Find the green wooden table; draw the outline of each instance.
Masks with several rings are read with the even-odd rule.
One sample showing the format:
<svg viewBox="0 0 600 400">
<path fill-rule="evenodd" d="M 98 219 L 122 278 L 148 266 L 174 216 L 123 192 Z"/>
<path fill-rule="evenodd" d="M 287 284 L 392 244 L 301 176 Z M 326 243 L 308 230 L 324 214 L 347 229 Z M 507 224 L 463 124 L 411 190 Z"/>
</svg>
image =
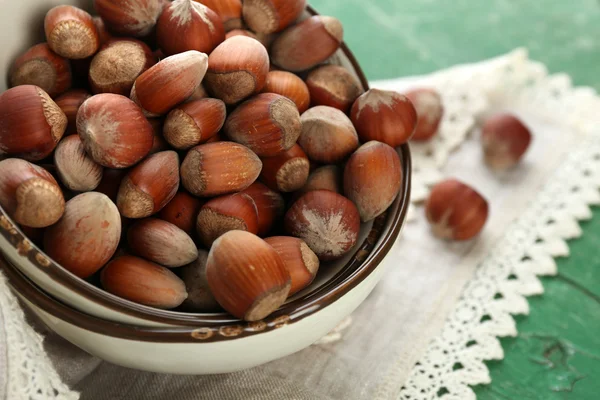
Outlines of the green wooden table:
<svg viewBox="0 0 600 400">
<path fill-rule="evenodd" d="M 545 63 L 552 72 L 565 72 L 571 75 L 575 84 L 590 86 L 600 90 L 600 3 L 596 0 L 485 0 L 312 0 L 311 4 L 322 13 L 336 16 L 344 23 L 346 40 L 371 80 L 427 73 L 459 63 L 474 62 L 506 53 L 517 47 L 528 47 L 532 58 Z M 600 209 L 595 209 L 593 220 L 583 224 L 584 236 L 571 243 L 571 257 L 559 260 L 559 273 L 557 277 L 543 279 L 545 295 L 529 299 L 532 313 L 526 317 L 517 317 L 519 337 L 502 339 L 505 355 L 505 360 L 489 363 L 493 384 L 475 388 L 479 399 L 543 400 L 566 399 L 600 399 Z"/>
</svg>

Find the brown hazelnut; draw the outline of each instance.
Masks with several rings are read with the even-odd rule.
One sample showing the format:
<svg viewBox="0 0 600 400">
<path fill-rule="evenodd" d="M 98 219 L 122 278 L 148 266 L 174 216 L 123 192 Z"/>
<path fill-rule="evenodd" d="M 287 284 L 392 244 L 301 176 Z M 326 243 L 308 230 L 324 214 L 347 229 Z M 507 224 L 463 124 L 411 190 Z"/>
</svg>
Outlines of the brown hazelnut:
<svg viewBox="0 0 600 400">
<path fill-rule="evenodd" d="M 197 145 L 205 142 L 219 132 L 223 126 L 226 118 L 226 108 L 225 103 L 217 99 L 207 98 L 186 103 L 177 107 L 170 112 L 167 117 L 163 129 L 164 137 L 170 145 L 177 149 L 187 150 Z"/>
<path fill-rule="evenodd" d="M 264 239 L 279 255 L 282 259 L 286 268 L 290 274 L 291 278 L 291 287 L 289 295 L 290 296 L 309 286 L 314 279 L 318 271 L 320 263 L 317 256 L 308 246 L 303 240 L 292 237 L 279 236 Z"/>
<path fill-rule="evenodd" d="M 270 245 L 251 233 L 240 231 L 231 231 L 217 239 L 210 251 L 207 262 L 206 271 L 208 283 L 211 291 L 220 305 L 235 317 L 250 321 L 257 321 L 266 317 L 282 305 L 288 296 L 291 285 L 290 276 L 281 258 Z"/>
<path fill-rule="evenodd" d="M 488 203 L 479 193 L 469 186 L 455 179 L 449 179 L 434 186 L 426 203 L 426 216 L 431 225 L 434 235 L 440 238 L 461 241 L 471 239 L 480 233 L 484 226 L 488 217 Z"/>
<path fill-rule="evenodd" d="M 232 37 L 237 36 L 245 36 L 253 39 L 258 40 L 256 35 L 252 32 L 248 30 L 242 29 L 234 29 L 228 32 L 227 31 L 225 38 L 226 40 Z"/>
<path fill-rule="evenodd" d="M 34 46 L 29 49 L 23 54 L 17 58 L 9 73 L 10 85 L 12 87 L 22 85 L 35 85 L 47 92 L 50 97 L 55 97 L 67 91 L 72 86 L 72 78 L 71 67 L 69 61 L 53 52 L 46 42 Z"/>
<path fill-rule="evenodd" d="M 103 167 L 95 163 L 92 158 L 88 156 L 79 135 L 72 135 L 64 138 L 58 145 L 54 154 L 54 160 L 57 172 L 61 182 L 69 189 L 78 192 L 85 192 L 94 190 L 100 184 L 103 174 Z"/>
<path fill-rule="evenodd" d="M 293 192 L 303 187 L 307 181 L 309 173 L 310 165 L 308 158 L 300 146 L 296 144 L 291 149 L 273 157 L 262 158 L 263 167 L 260 178 L 269 188 L 281 192 Z"/>
<path fill-rule="evenodd" d="M 191 236 L 195 235 L 195 228 L 198 214 L 204 202 L 201 200 L 196 198 L 185 192 L 178 192 L 174 197 L 160 212 L 159 217 L 164 220 L 173 224 Z"/>
<path fill-rule="evenodd" d="M 415 108 L 418 118 L 418 120 L 415 132 L 411 139 L 413 141 L 426 141 L 432 138 L 437 132 L 441 122 L 444 113 L 444 109 L 441 97 L 438 92 L 433 89 L 427 88 L 417 88 L 406 93 L 406 97 L 411 101 Z"/>
<path fill-rule="evenodd" d="M 306 0 L 245 0 L 243 3 L 243 14 L 244 20 L 253 31 L 264 33 L 272 33 L 281 31 L 293 23 L 300 17 L 306 6 Z"/>
<path fill-rule="evenodd" d="M 242 0 L 195 0 L 213 10 L 221 18 L 226 32 L 229 32 L 235 29 L 239 29 L 243 27 L 242 16 Z"/>
<path fill-rule="evenodd" d="M 94 0 L 94 7 L 110 31 L 122 36 L 144 37 L 150 34 L 154 28 L 157 20 L 163 9 L 164 0 Z"/>
<path fill-rule="evenodd" d="M 307 76 L 306 83 L 310 92 L 310 98 L 313 105 L 321 105 L 328 106 L 339 109 L 345 113 L 350 109 L 354 102 L 364 91 L 358 79 L 345 68 L 335 65 L 325 65 L 314 70 Z"/>
<path fill-rule="evenodd" d="M 277 192 L 270 189 L 260 182 L 256 182 L 242 192 L 243 193 L 251 197 L 256 206 L 258 221 L 258 236 L 266 236 L 271 230 L 276 221 L 284 215 L 285 209 L 285 203 L 283 197 Z"/>
<path fill-rule="evenodd" d="M 86 90 L 78 89 L 74 89 L 63 94 L 55 100 L 56 103 L 66 116 L 68 123 L 65 135 L 77 134 L 76 119 L 79 108 L 91 95 Z"/>
<path fill-rule="evenodd" d="M 300 135 L 301 129 L 300 116 L 294 103 L 289 99 L 279 95 L 270 93 L 263 93 L 252 98 L 239 106 L 230 115 L 225 124 L 224 130 L 229 138 L 248 147 L 258 155 L 262 157 L 269 157 L 274 156 L 293 147 Z"/>
<path fill-rule="evenodd" d="M 341 110 L 326 106 L 318 106 L 310 109 L 302 114 L 301 120 L 302 124 L 302 131 L 298 143 L 312 161 L 328 164 L 340 162 L 358 148 L 359 144 L 357 133 L 349 118 Z"/>
<path fill-rule="evenodd" d="M 206 267 L 208 259 L 208 252 L 204 250 L 198 250 L 198 258 L 190 264 L 180 269 L 180 275 L 185 283 L 188 294 L 188 297 L 181 306 L 187 311 L 199 313 L 205 313 L 214 312 L 222 309 L 211 292 L 206 275 Z"/>
<path fill-rule="evenodd" d="M 63 57 L 71 59 L 83 59 L 91 56 L 96 53 L 99 47 L 99 39 L 97 30 L 93 22 L 91 15 L 83 10 L 69 5 L 62 5 L 55 7 L 48 11 L 45 18 L 44 25 L 46 37 L 49 46 L 54 52 Z"/>
<path fill-rule="evenodd" d="M 531 131 L 515 116 L 508 114 L 497 114 L 487 119 L 482 128 L 481 140 L 483 148 L 486 163 L 492 168 L 498 170 L 504 170 L 515 166 L 522 158 L 528 149 L 532 139 Z"/>
<path fill-rule="evenodd" d="M 209 96 L 204 87 L 201 83 L 196 89 L 192 95 L 186 100 L 186 102 L 190 102 L 206 98 L 210 97 Z"/>
<path fill-rule="evenodd" d="M 309 192 L 296 201 L 288 211 L 285 217 L 285 228 L 288 233 L 303 240 L 320 259 L 326 261 L 338 259 L 350 251 L 357 242 L 360 228 L 360 216 L 356 207 L 351 201 L 336 193 L 326 190 L 319 190 Z"/>
<path fill-rule="evenodd" d="M 315 190 L 329 190 L 341 194 L 343 190 L 343 171 L 338 165 L 328 165 L 315 169 L 309 176 L 306 184 L 299 192 L 302 194 Z"/>
<path fill-rule="evenodd" d="M 288 98 L 294 102 L 298 109 L 299 113 L 304 113 L 309 107 L 311 99 L 309 90 L 304 81 L 294 74 L 286 71 L 272 71 L 268 73 L 265 87 L 263 88 L 263 92 L 268 93 L 275 93 Z"/>
</svg>

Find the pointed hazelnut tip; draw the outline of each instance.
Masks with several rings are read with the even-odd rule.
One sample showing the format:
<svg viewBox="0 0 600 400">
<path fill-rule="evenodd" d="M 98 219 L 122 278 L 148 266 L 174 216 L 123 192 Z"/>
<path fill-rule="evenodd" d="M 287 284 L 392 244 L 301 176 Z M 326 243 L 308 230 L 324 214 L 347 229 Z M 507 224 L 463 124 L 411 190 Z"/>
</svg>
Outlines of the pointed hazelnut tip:
<svg viewBox="0 0 600 400">
<path fill-rule="evenodd" d="M 336 40 L 341 43 L 343 40 L 343 26 L 341 22 L 337 18 L 326 16 L 322 16 L 321 19 L 326 31 Z"/>
<path fill-rule="evenodd" d="M 16 193 L 17 207 L 15 213 L 15 220 L 20 224 L 34 228 L 43 228 L 54 224 L 61 218 L 65 210 L 65 201 L 62 192 L 58 186 L 42 178 L 32 178 L 22 183 L 17 189 Z"/>
</svg>

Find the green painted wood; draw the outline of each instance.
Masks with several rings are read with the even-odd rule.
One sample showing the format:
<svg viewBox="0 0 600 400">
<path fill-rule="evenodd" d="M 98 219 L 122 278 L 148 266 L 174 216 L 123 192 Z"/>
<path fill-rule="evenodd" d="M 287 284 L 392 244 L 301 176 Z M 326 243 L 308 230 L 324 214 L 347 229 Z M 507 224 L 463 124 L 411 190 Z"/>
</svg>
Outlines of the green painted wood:
<svg viewBox="0 0 600 400">
<path fill-rule="evenodd" d="M 338 17 L 344 23 L 346 40 L 370 79 L 381 79 L 430 72 L 460 63 L 473 62 L 503 54 L 517 47 L 527 47 L 533 59 L 544 62 L 552 72 L 567 72 L 576 84 L 600 88 L 600 3 L 596 0 L 540 0 L 536 1 L 512 0 L 312 0 L 311 4 L 322 13 Z M 600 399 L 600 209 L 595 209 L 593 220 L 584 224 L 584 237 L 571 243 L 571 257 L 559 260 L 559 277 L 543 279 L 546 294 L 530 299 L 531 315 L 518 318 L 519 337 L 502 339 L 506 359 L 489 363 L 493 384 L 474 388 L 480 400 L 543 400 L 566 399 L 583 400 Z"/>
</svg>

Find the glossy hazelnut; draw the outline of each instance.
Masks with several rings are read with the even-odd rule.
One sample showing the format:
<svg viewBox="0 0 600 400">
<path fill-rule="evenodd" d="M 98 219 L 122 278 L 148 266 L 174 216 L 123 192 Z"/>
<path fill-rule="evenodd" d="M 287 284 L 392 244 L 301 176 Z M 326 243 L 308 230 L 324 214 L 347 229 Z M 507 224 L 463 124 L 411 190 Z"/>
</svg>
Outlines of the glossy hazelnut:
<svg viewBox="0 0 600 400">
<path fill-rule="evenodd" d="M 499 114 L 491 117 L 486 120 L 482 128 L 481 140 L 484 152 L 485 162 L 492 168 L 498 170 L 504 170 L 513 167 L 518 164 L 528 149 L 530 145 L 532 138 L 531 132 L 525 124 L 515 116 L 508 114 Z"/>
<path fill-rule="evenodd" d="M 272 71 L 268 73 L 265 87 L 263 88 L 263 92 L 268 93 L 275 93 L 288 98 L 294 102 L 298 109 L 299 113 L 304 113 L 309 107 L 311 102 L 309 89 L 308 88 L 304 81 L 294 74 L 286 71 Z"/>
<path fill-rule="evenodd" d="M 296 144 L 291 149 L 273 157 L 262 158 L 263 167 L 260 178 L 269 188 L 281 192 L 293 192 L 302 188 L 306 183 L 309 175 L 310 163 L 306 155 L 300 146 Z"/>
<path fill-rule="evenodd" d="M 217 142 L 194 147 L 188 153 L 181 166 L 181 181 L 187 191 L 199 197 L 212 197 L 230 193 L 234 193 L 245 189 L 257 180 L 262 168 L 262 164 L 259 158 L 248 148 L 239 144 L 231 142 Z"/>
<path fill-rule="evenodd" d="M 357 131 L 361 141 L 365 142 L 373 140 L 379 141 L 387 144 L 393 147 L 397 147 L 405 143 L 410 140 L 415 130 L 417 122 L 417 114 L 415 108 L 407 97 L 399 93 L 392 91 L 385 91 L 377 89 L 370 89 L 356 100 L 351 110 L 351 119 Z"/>
<path fill-rule="evenodd" d="M 206 272 L 209 286 L 218 303 L 226 310 L 236 317 L 249 321 L 257 321 L 266 317 L 282 305 L 287 297 L 291 286 L 290 276 L 281 258 L 270 245 L 251 233 L 240 231 L 231 231 L 220 237 L 211 248 L 208 258 Z"/>
<path fill-rule="evenodd" d="M 153 144 L 153 134 L 152 127 L 143 114 L 142 110 L 131 100 L 121 95 L 105 93 L 93 96 L 84 102 L 79 109 L 77 117 L 77 127 L 78 133 L 82 140 L 87 152 L 97 164 L 110 168 L 126 168 L 134 165 L 148 155 Z"/>
<path fill-rule="evenodd" d="M 438 131 L 444 113 L 444 109 L 442 99 L 439 93 L 433 89 L 427 88 L 417 88 L 406 93 L 406 97 L 411 101 L 415 108 L 418 118 L 418 120 L 415 132 L 411 139 L 413 141 L 426 141 L 431 139 Z"/>
<path fill-rule="evenodd" d="M 482 230 L 488 217 L 489 208 L 488 203 L 479 193 L 469 186 L 455 179 L 449 179 L 434 186 L 426 203 L 426 217 L 431 225 L 433 234 L 439 238 L 459 241 L 468 240 L 479 234 Z"/>
<path fill-rule="evenodd" d="M 256 206 L 258 221 L 258 236 L 266 236 L 272 229 L 276 221 L 284 215 L 285 209 L 285 203 L 283 197 L 277 192 L 270 189 L 260 182 L 256 182 L 242 192 L 252 198 Z"/>
<path fill-rule="evenodd" d="M 319 190 L 309 192 L 296 201 L 288 211 L 285 217 L 285 229 L 291 235 L 303 240 L 321 260 L 326 261 L 338 259 L 350 251 L 357 242 L 360 228 L 360 216 L 356 207 L 352 202 L 341 195 L 327 190 Z"/>
<path fill-rule="evenodd" d="M 100 45 L 98 33 L 90 14 L 79 8 L 67 5 L 53 7 L 46 15 L 44 23 L 45 32 L 48 45 L 54 52 L 63 57 L 71 59 L 83 59 L 91 56 L 96 53 Z"/>
<path fill-rule="evenodd" d="M 59 186 L 53 176 L 43 168 L 20 159 L 11 158 L 0 161 L 0 204 L 12 219 L 19 224 L 33 228 L 42 228 L 55 224 L 62 216 L 65 209 L 65 200 Z"/>
<path fill-rule="evenodd" d="M 299 192 L 302 194 L 315 190 L 329 190 L 341 194 L 343 191 L 343 169 L 336 165 L 328 165 L 315 169 L 309 176 L 306 184 Z"/>
<path fill-rule="evenodd" d="M 235 104 L 254 94 L 260 93 L 264 86 L 269 69 L 269 56 L 264 46 L 256 40 L 245 36 L 234 36 L 221 44 L 209 55 L 209 65 L 204 82 L 207 89 L 213 96 L 222 100 L 228 104 Z"/>
<path fill-rule="evenodd" d="M 224 125 L 226 117 L 226 108 L 225 103 L 217 99 L 207 98 L 185 103 L 177 107 L 170 112 L 167 117 L 163 129 L 164 137 L 170 145 L 177 149 L 186 150 L 205 142 L 218 133 Z"/>
<path fill-rule="evenodd" d="M 345 113 L 350 109 L 354 102 L 364 91 L 358 79 L 345 68 L 337 65 L 326 65 L 313 70 L 308 76 L 306 81 L 310 94 L 312 105 L 319 105 L 328 106 L 339 109 Z"/>
<path fill-rule="evenodd" d="M 309 286 L 314 279 L 318 271 L 320 263 L 317 256 L 308 246 L 303 240 L 292 237 L 279 236 L 264 239 L 279 255 L 282 259 L 286 268 L 291 276 L 291 287 L 289 295 L 290 296 Z"/>
<path fill-rule="evenodd" d="M 268 33 L 279 32 L 286 28 L 294 22 L 300 17 L 306 6 L 306 0 L 245 0 L 243 3 L 243 14 L 244 20 L 249 27 L 255 32 Z"/>
<path fill-rule="evenodd" d="M 157 20 L 163 9 L 164 0 L 94 0 L 94 7 L 110 31 L 121 36 L 145 37 L 153 31 Z"/>
<path fill-rule="evenodd" d="M 197 217 L 204 202 L 201 200 L 185 192 L 179 191 L 173 198 L 160 212 L 159 217 L 164 220 L 176 226 L 185 232 L 190 236 L 194 236 Z"/>
<path fill-rule="evenodd" d="M 39 161 L 50 155 L 62 137 L 67 127 L 67 119 L 65 115 L 47 93 L 37 86 L 29 85 L 13 87 L 0 95 L 0 145 L 0 154 L 22 158 L 32 161 Z"/>
<path fill-rule="evenodd" d="M 243 27 L 242 16 L 242 0 L 195 0 L 213 10 L 221 19 L 226 32 L 229 32 L 235 29 L 239 29 Z"/>
<path fill-rule="evenodd" d="M 72 135 L 64 138 L 58 145 L 54 153 L 54 161 L 60 181 L 70 190 L 78 192 L 85 192 L 94 190 L 101 182 L 103 175 L 103 167 L 96 163 L 86 152 L 82 142 L 78 135 Z"/>
<path fill-rule="evenodd" d="M 214 297 L 209 287 L 206 272 L 206 267 L 208 259 L 208 252 L 204 250 L 198 250 L 198 257 L 195 261 L 180 269 L 180 275 L 186 286 L 188 297 L 182 305 L 182 308 L 190 312 L 204 313 L 213 312 L 221 310 L 220 306 Z"/>
<path fill-rule="evenodd" d="M 56 103 L 66 116 L 68 123 L 65 135 L 77 134 L 76 119 L 79 108 L 91 95 L 85 90 L 79 89 L 75 89 L 67 92 L 55 99 Z"/>
<path fill-rule="evenodd" d="M 119 213 L 113 202 L 105 195 L 94 192 L 77 195 L 66 203 L 65 212 L 60 221 L 47 229 L 44 236 L 44 251 L 56 262 L 69 271 L 81 278 L 86 278 L 92 275 L 108 262 L 117 249 L 121 234 L 121 221 Z"/>
<path fill-rule="evenodd" d="M 294 102 L 280 95 L 269 93 L 264 93 L 256 96 L 237 107 L 230 115 L 225 124 L 224 131 L 230 139 L 246 146 L 262 157 L 271 157 L 290 149 L 294 146 L 301 132 L 300 116 Z"/>
<path fill-rule="evenodd" d="M 358 148 L 359 144 L 357 133 L 350 119 L 341 110 L 326 106 L 317 106 L 310 109 L 302 114 L 301 120 L 302 124 L 302 131 L 298 143 L 312 161 L 328 164 L 340 162 Z"/>
<path fill-rule="evenodd" d="M 69 61 L 53 52 L 46 42 L 32 47 L 19 57 L 15 61 L 9 73 L 10 87 L 22 85 L 35 85 L 47 92 L 50 97 L 55 97 L 67 91 L 72 86 L 72 78 L 71 67 Z"/>
</svg>

